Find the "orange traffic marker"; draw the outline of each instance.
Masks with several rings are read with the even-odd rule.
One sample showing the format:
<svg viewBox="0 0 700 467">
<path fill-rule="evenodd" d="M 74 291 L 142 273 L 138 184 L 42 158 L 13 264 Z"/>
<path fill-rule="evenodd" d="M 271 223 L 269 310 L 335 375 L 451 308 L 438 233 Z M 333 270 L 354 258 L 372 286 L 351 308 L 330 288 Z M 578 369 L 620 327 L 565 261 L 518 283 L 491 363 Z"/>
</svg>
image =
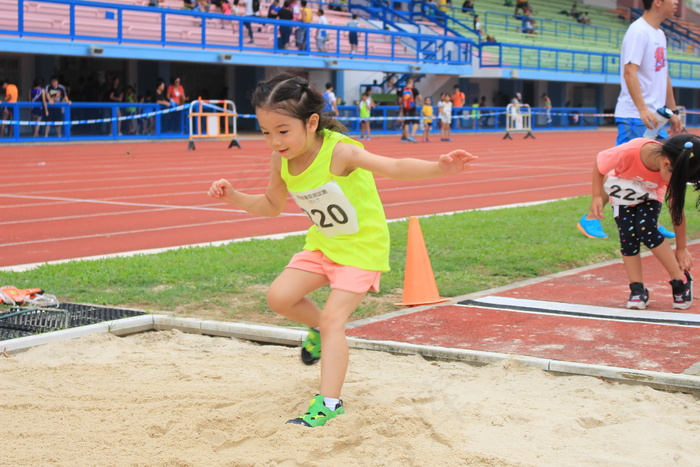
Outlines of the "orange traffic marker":
<svg viewBox="0 0 700 467">
<path fill-rule="evenodd" d="M 438 303 L 449 301 L 447 299 L 440 298 L 433 271 L 421 230 L 418 218 L 412 215 L 409 219 L 408 239 L 402 302 L 395 305 L 408 306 L 414 306 Z"/>
</svg>

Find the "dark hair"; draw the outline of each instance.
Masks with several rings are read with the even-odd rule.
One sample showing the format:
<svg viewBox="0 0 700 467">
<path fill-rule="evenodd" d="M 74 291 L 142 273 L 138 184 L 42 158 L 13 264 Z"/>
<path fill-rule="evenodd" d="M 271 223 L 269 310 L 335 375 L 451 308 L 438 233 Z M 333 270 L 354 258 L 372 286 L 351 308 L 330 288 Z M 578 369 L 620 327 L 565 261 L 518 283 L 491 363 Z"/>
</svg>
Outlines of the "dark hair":
<svg viewBox="0 0 700 467">
<path fill-rule="evenodd" d="M 654 0 L 644 0 L 642 1 L 644 10 L 649 10 L 652 8 Z"/>
<path fill-rule="evenodd" d="M 681 225 L 684 207 L 687 183 L 691 183 L 696 191 L 700 191 L 700 137 L 690 134 L 681 134 L 672 137 L 665 141 L 659 149 L 655 149 L 654 154 L 668 158 L 671 164 L 671 176 L 665 198 L 669 204 L 672 221 L 674 225 Z M 700 208 L 700 196 L 696 202 L 696 208 Z"/>
<path fill-rule="evenodd" d="M 320 118 L 317 133 L 321 134 L 325 129 L 341 132 L 347 132 L 347 128 L 335 119 L 322 115 L 326 104 L 325 100 L 319 92 L 309 86 L 308 82 L 304 78 L 288 73 L 282 73 L 267 81 L 259 82 L 252 96 L 251 102 L 255 109 L 264 108 L 298 119 L 306 123 L 312 114 L 318 114 Z"/>
</svg>

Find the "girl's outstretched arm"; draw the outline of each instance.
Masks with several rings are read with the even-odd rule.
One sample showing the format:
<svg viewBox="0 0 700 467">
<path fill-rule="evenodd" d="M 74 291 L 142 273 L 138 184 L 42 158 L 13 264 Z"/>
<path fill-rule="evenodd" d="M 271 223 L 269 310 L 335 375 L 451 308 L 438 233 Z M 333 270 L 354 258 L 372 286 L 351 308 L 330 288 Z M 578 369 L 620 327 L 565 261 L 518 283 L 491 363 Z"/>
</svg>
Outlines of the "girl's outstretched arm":
<svg viewBox="0 0 700 467">
<path fill-rule="evenodd" d="M 331 171 L 338 175 L 347 175 L 357 168 L 361 168 L 392 179 L 405 180 L 412 180 L 425 179 L 443 176 L 455 175 L 465 171 L 469 168 L 469 164 L 479 158 L 461 149 L 451 151 L 450 153 L 439 156 L 437 161 L 429 161 L 413 158 L 406 158 L 396 159 L 374 154 L 354 145 L 346 143 L 339 143 L 334 150 Z"/>
<path fill-rule="evenodd" d="M 265 192 L 260 194 L 247 194 L 237 190 L 233 186 L 228 180 L 223 179 L 213 182 L 208 191 L 209 196 L 227 203 L 244 210 L 254 215 L 265 217 L 276 217 L 281 213 L 286 203 L 287 193 L 286 185 L 280 175 L 280 164 L 279 157 L 273 157 L 272 161 L 270 178 Z"/>
</svg>

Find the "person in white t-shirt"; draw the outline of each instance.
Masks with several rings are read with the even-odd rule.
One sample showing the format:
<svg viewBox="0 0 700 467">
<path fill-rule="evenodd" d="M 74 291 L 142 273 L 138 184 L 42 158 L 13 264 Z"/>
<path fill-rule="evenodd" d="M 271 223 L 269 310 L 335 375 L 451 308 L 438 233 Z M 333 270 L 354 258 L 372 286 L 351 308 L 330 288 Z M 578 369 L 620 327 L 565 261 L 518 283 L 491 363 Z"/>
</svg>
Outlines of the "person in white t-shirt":
<svg viewBox="0 0 700 467">
<path fill-rule="evenodd" d="M 245 8 L 245 17 L 252 17 L 256 16 L 256 12 L 254 10 L 253 4 L 253 0 L 243 0 L 243 4 Z M 244 25 L 248 32 L 249 38 L 248 44 L 254 43 L 254 39 L 252 26 L 251 22 L 245 21 Z M 241 3 L 239 1 L 239 6 Z"/>
<path fill-rule="evenodd" d="M 647 129 L 655 129 L 660 125 L 656 110 L 665 106 L 674 112 L 670 120 L 670 136 L 681 132 L 681 123 L 677 113 L 675 100 L 668 70 L 665 35 L 660 26 L 665 19 L 673 17 L 679 0 L 643 0 L 645 10 L 642 16 L 630 25 L 624 37 L 621 52 L 621 90 L 615 110 L 615 118 L 618 129 L 616 145 L 620 145 L 638 137 L 643 137 Z M 600 221 L 590 212 L 581 218 L 577 226 L 582 233 L 591 238 L 607 238 Z M 668 238 L 676 237 L 673 233 L 659 225 L 659 231 Z M 669 135 L 662 128 L 657 137 L 665 140 Z"/>
<path fill-rule="evenodd" d="M 328 31 L 324 28 L 318 28 L 316 31 L 316 42 L 318 51 L 322 52 L 326 52 L 326 42 L 330 39 Z M 323 9 L 318 9 L 318 19 L 317 23 L 320 25 L 328 25 L 329 23 L 326 17 Z"/>
</svg>

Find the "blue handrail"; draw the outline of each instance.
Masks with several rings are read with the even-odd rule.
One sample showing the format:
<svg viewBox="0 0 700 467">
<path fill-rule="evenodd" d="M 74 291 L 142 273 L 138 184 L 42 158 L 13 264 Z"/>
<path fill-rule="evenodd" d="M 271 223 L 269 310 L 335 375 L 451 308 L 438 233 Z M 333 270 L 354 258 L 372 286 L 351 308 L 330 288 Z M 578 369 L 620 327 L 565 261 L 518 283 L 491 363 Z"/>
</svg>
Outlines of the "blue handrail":
<svg viewBox="0 0 700 467">
<path fill-rule="evenodd" d="M 8 143 L 48 141 L 84 141 L 146 139 L 184 139 L 189 137 L 188 114 L 189 103 L 178 107 L 165 107 L 155 103 L 108 103 L 74 102 L 70 105 L 64 103 L 51 105 L 51 117 L 45 117 L 41 111 L 42 121 L 37 121 L 33 111 L 42 109 L 42 104 L 31 102 L 20 102 L 5 105 L 12 110 L 11 121 L 3 122 L 7 134 L 0 138 L 0 144 Z M 483 131 L 503 131 L 505 127 L 505 107 L 462 107 L 453 109 L 452 130 L 456 132 Z M 555 108 L 551 110 L 552 122 L 547 124 L 543 109 L 533 108 L 533 124 L 535 128 L 577 129 L 596 128 L 602 121 L 602 116 L 596 116 L 594 108 Z M 398 105 L 381 105 L 372 110 L 371 126 L 373 132 L 385 134 L 396 134 L 400 132 L 402 119 Z M 346 125 L 351 134 L 359 132 L 359 108 L 354 105 L 341 105 L 339 120 Z M 240 114 L 238 119 L 255 119 L 255 115 Z"/>
<path fill-rule="evenodd" d="M 398 61 L 413 63 L 471 64 L 474 41 L 461 37 L 449 37 L 432 34 L 419 34 L 396 31 L 328 25 L 254 17 L 195 12 L 195 11 L 73 0 L 18 0 L 17 7 L 17 29 L 0 29 L 1 34 L 80 41 L 99 41 L 104 43 L 137 44 L 165 47 L 192 47 L 225 51 L 231 50 L 264 53 L 290 53 L 340 58 L 359 57 L 367 59 Z M 306 40 L 306 50 L 290 50 L 281 48 L 277 39 L 281 28 L 306 28 L 306 37 L 315 37 L 317 31 L 324 30 L 335 37 L 325 45 L 326 52 L 311 49 L 311 41 Z M 60 6 L 49 14 L 35 13 L 30 17 L 53 22 L 53 33 L 28 24 L 30 15 L 24 11 L 31 4 L 32 9 L 42 5 Z M 257 42 L 249 44 L 246 35 L 249 26 L 255 29 L 264 28 L 271 30 L 273 40 L 268 43 Z M 351 30 L 361 34 L 361 43 L 356 55 L 350 55 L 346 36 Z M 114 20 L 110 27 L 94 28 L 95 16 L 101 20 Z M 415 46 L 406 49 L 396 46 L 402 42 L 409 42 Z M 222 25 L 230 32 L 220 34 Z M 235 34 L 231 34 L 229 26 L 233 27 Z M 432 50 L 429 55 L 424 50 Z"/>
<path fill-rule="evenodd" d="M 582 39 L 604 40 L 609 42 L 612 48 L 615 44 L 612 42 L 613 36 L 611 28 L 542 18 L 533 16 L 532 19 L 536 20 L 537 30 L 539 34 L 546 33 L 551 33 L 557 38 L 566 38 L 569 40 Z M 490 11 L 486 11 L 484 22 L 488 31 L 488 26 L 498 26 L 510 30 L 519 32 L 522 25 L 522 16 Z"/>
</svg>

